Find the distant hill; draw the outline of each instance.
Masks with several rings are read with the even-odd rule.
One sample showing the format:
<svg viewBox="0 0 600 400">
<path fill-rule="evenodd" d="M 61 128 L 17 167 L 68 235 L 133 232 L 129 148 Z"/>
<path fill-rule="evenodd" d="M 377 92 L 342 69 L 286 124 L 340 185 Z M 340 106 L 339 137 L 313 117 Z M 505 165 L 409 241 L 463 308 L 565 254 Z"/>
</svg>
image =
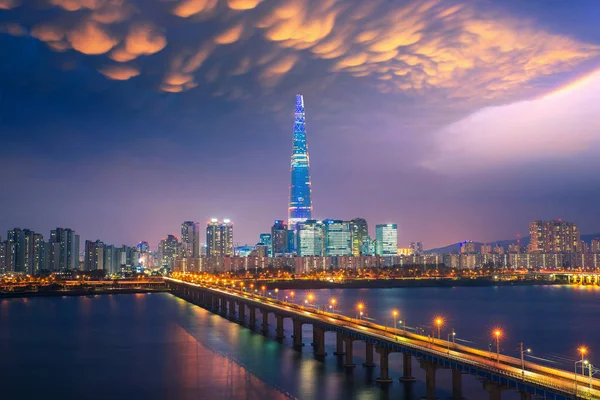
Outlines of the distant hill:
<svg viewBox="0 0 600 400">
<path fill-rule="evenodd" d="M 424 254 L 431 254 L 436 253 L 440 254 L 459 253 L 460 251 L 460 242 L 443 247 L 426 250 Z M 516 239 L 510 240 L 503 240 L 491 242 L 486 242 L 494 246 L 497 244 L 507 249 L 508 245 L 515 243 Z M 592 239 L 596 238 L 600 238 L 600 233 L 591 234 L 581 235 L 581 240 L 585 241 L 586 243 L 590 244 Z M 527 247 L 530 240 L 529 236 L 521 238 L 521 246 Z M 474 242 L 476 246 L 477 251 L 479 251 L 483 242 Z"/>
</svg>

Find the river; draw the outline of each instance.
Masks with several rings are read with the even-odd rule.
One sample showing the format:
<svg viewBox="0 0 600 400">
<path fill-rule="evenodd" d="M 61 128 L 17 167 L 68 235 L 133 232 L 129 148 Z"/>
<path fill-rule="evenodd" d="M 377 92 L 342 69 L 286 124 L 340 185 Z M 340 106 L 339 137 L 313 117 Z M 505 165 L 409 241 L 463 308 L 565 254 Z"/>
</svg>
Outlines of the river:
<svg viewBox="0 0 600 400">
<path fill-rule="evenodd" d="M 285 325 L 287 339 L 281 344 L 166 293 L 11 299 L 0 300 L 0 386 L 3 399 L 180 399 L 417 399 L 424 394 L 424 375 L 416 363 L 413 367 L 417 382 L 406 387 L 396 380 L 384 390 L 374 382 L 379 370 L 361 367 L 364 356 L 364 345 L 355 341 L 355 369 L 347 372 L 332 354 L 335 341 L 333 334 L 327 333 L 327 356 L 324 362 L 315 360 L 312 354 L 310 326 L 303 326 L 304 347 L 301 353 L 291 349 L 291 326 Z M 393 325 L 392 310 L 398 310 L 398 320 L 407 321 L 410 328 L 421 327 L 428 333 L 434 317 L 441 316 L 444 321 L 441 332 L 443 338 L 454 329 L 457 341 L 486 348 L 491 341 L 491 331 L 498 326 L 503 330 L 500 346 L 502 353 L 519 356 L 518 348 L 521 341 L 532 350 L 527 359 L 572 370 L 579 345 L 589 346 L 591 362 L 600 359 L 600 338 L 596 326 L 600 312 L 600 289 L 565 286 L 484 287 L 315 290 L 313 303 L 322 307 L 335 298 L 337 311 L 355 316 L 357 303 L 364 303 L 363 317 Z M 463 376 L 465 397 L 472 399 L 487 399 L 480 382 L 469 376 Z M 445 399 L 450 393 L 450 371 L 438 370 L 438 396 Z M 400 377 L 400 354 L 390 356 L 390 375 L 395 378 Z M 294 302 L 305 301 L 308 291 L 294 291 Z M 515 392 L 503 392 L 504 399 L 518 398 Z M 291 298 L 291 290 L 282 291 L 277 296 Z"/>
</svg>

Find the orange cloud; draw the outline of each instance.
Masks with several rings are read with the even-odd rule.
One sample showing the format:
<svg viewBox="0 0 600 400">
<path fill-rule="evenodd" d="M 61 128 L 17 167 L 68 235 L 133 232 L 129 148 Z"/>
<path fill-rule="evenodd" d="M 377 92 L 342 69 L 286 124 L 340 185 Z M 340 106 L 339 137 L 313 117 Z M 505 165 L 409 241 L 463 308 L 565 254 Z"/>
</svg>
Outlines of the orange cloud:
<svg viewBox="0 0 600 400">
<path fill-rule="evenodd" d="M 111 50 L 119 41 L 105 31 L 100 25 L 92 21 L 87 21 L 82 23 L 73 30 L 67 33 L 67 37 L 73 49 L 85 54 L 104 54 Z"/>
<path fill-rule="evenodd" d="M 269 86 L 273 86 L 277 84 L 283 77 L 286 74 L 292 69 L 298 60 L 298 56 L 294 54 L 290 54 L 282 58 L 267 66 L 262 72 L 260 77 L 263 83 Z"/>
<path fill-rule="evenodd" d="M 125 46 L 121 46 L 114 48 L 112 52 L 109 54 L 109 58 L 110 58 L 115 61 L 120 62 L 128 62 L 138 57 L 136 56 L 138 55 L 129 53 L 124 47 Z"/>
<path fill-rule="evenodd" d="M 121 22 L 127 20 L 131 16 L 135 9 L 124 2 L 124 0 L 109 0 L 100 7 L 91 14 L 91 19 L 98 22 L 106 24 L 111 24 Z"/>
<path fill-rule="evenodd" d="M 0 33 L 5 33 L 14 36 L 23 36 L 27 35 L 27 31 L 24 26 L 21 25 L 17 23 L 8 23 L 6 24 L 0 25 Z"/>
<path fill-rule="evenodd" d="M 150 55 L 161 51 L 166 46 L 167 41 L 163 33 L 156 29 L 153 25 L 147 23 L 145 24 L 136 24 L 131 26 L 128 34 L 125 40 L 125 51 L 132 55 Z"/>
<path fill-rule="evenodd" d="M 240 39 L 243 32 L 244 28 L 243 24 L 239 24 L 234 26 L 226 30 L 220 34 L 215 37 L 214 41 L 218 44 L 230 44 L 236 42 Z"/>
<path fill-rule="evenodd" d="M 218 0 L 183 0 L 172 10 L 173 14 L 183 18 L 187 18 L 191 16 L 196 15 L 200 13 L 214 9 L 217 4 Z"/>
<path fill-rule="evenodd" d="M 0 0 L 0 9 L 10 9 L 15 8 L 20 5 L 20 0 Z"/>
<path fill-rule="evenodd" d="M 139 69 L 133 66 L 127 65 L 115 65 L 113 66 L 108 66 L 100 69 L 99 72 L 108 78 L 114 80 L 127 80 L 131 78 L 139 75 L 140 73 Z"/>
<path fill-rule="evenodd" d="M 31 29 L 31 36 L 32 36 L 40 40 L 45 42 L 58 41 L 62 40 L 64 38 L 65 34 L 63 29 L 57 26 L 51 25 L 37 25 Z"/>
<path fill-rule="evenodd" d="M 68 11 L 76 11 L 82 9 L 91 9 L 93 10 L 100 7 L 103 2 L 102 0 L 49 0 L 50 4 L 60 7 Z"/>
<path fill-rule="evenodd" d="M 247 10 L 255 8 L 256 6 L 262 2 L 262 0 L 228 0 L 228 4 L 229 8 L 236 10 Z"/>
</svg>

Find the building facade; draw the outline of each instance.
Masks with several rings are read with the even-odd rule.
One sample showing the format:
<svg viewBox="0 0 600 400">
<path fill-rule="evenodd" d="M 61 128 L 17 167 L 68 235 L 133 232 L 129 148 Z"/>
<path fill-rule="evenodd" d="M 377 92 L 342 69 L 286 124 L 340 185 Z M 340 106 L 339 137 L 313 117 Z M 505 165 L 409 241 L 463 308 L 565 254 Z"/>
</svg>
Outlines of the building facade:
<svg viewBox="0 0 600 400">
<path fill-rule="evenodd" d="M 577 252 L 580 245 L 580 234 L 576 224 L 559 220 L 545 221 L 532 221 L 529 226 L 530 240 L 528 252 L 565 253 Z"/>
<path fill-rule="evenodd" d="M 229 219 L 225 219 L 222 221 L 215 219 L 211 219 L 207 226 L 206 231 L 207 256 L 232 256 L 234 252 L 233 239 L 233 224 Z"/>
<path fill-rule="evenodd" d="M 398 241 L 398 237 L 397 224 L 380 224 L 376 226 L 376 248 L 375 253 L 379 256 L 393 256 L 397 255 Z"/>
<path fill-rule="evenodd" d="M 368 251 L 368 225 L 366 220 L 362 218 L 355 218 L 350 221 L 350 225 L 352 246 L 352 255 L 356 257 L 357 256 L 366 255 Z"/>
<path fill-rule="evenodd" d="M 322 256 L 324 252 L 324 226 L 321 221 L 311 220 L 308 220 L 298 223 L 297 235 L 298 237 L 298 243 L 297 247 L 299 256 L 303 257 L 310 256 Z"/>
<path fill-rule="evenodd" d="M 288 211 L 288 229 L 294 230 L 297 223 L 311 219 L 312 212 L 311 189 L 311 181 L 309 169 L 310 165 L 306 135 L 305 108 L 302 94 L 297 94 L 296 99 L 294 119 L 293 148 L 293 153 L 291 157 L 291 173 L 290 196 Z"/>
<path fill-rule="evenodd" d="M 347 221 L 327 219 L 323 221 L 324 231 L 324 256 L 345 256 L 352 255 L 352 245 L 350 227 L 350 223 Z"/>
</svg>

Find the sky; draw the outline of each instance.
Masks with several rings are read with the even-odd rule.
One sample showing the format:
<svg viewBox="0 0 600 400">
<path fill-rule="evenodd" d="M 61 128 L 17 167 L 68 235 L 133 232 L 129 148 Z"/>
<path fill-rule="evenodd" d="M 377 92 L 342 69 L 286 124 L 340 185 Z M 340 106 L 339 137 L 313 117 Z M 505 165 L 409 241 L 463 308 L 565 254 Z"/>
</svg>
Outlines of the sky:
<svg viewBox="0 0 600 400">
<path fill-rule="evenodd" d="M 274 219 L 287 219 L 295 94 L 304 94 L 311 168 L 314 218 L 366 218 L 373 237 L 376 223 L 398 223 L 400 247 L 421 240 L 428 249 L 462 240 L 491 241 L 526 235 L 531 220 L 560 218 L 577 223 L 583 233 L 600 232 L 600 28 L 600 3 L 596 0 L 418 0 L 0 0 L 0 236 L 13 227 L 29 228 L 47 235 L 57 226 L 74 228 L 83 238 L 118 245 L 148 240 L 153 248 L 167 234 L 179 235 L 184 220 L 233 219 L 235 243 L 255 244 L 261 232 L 269 232 Z"/>
</svg>

